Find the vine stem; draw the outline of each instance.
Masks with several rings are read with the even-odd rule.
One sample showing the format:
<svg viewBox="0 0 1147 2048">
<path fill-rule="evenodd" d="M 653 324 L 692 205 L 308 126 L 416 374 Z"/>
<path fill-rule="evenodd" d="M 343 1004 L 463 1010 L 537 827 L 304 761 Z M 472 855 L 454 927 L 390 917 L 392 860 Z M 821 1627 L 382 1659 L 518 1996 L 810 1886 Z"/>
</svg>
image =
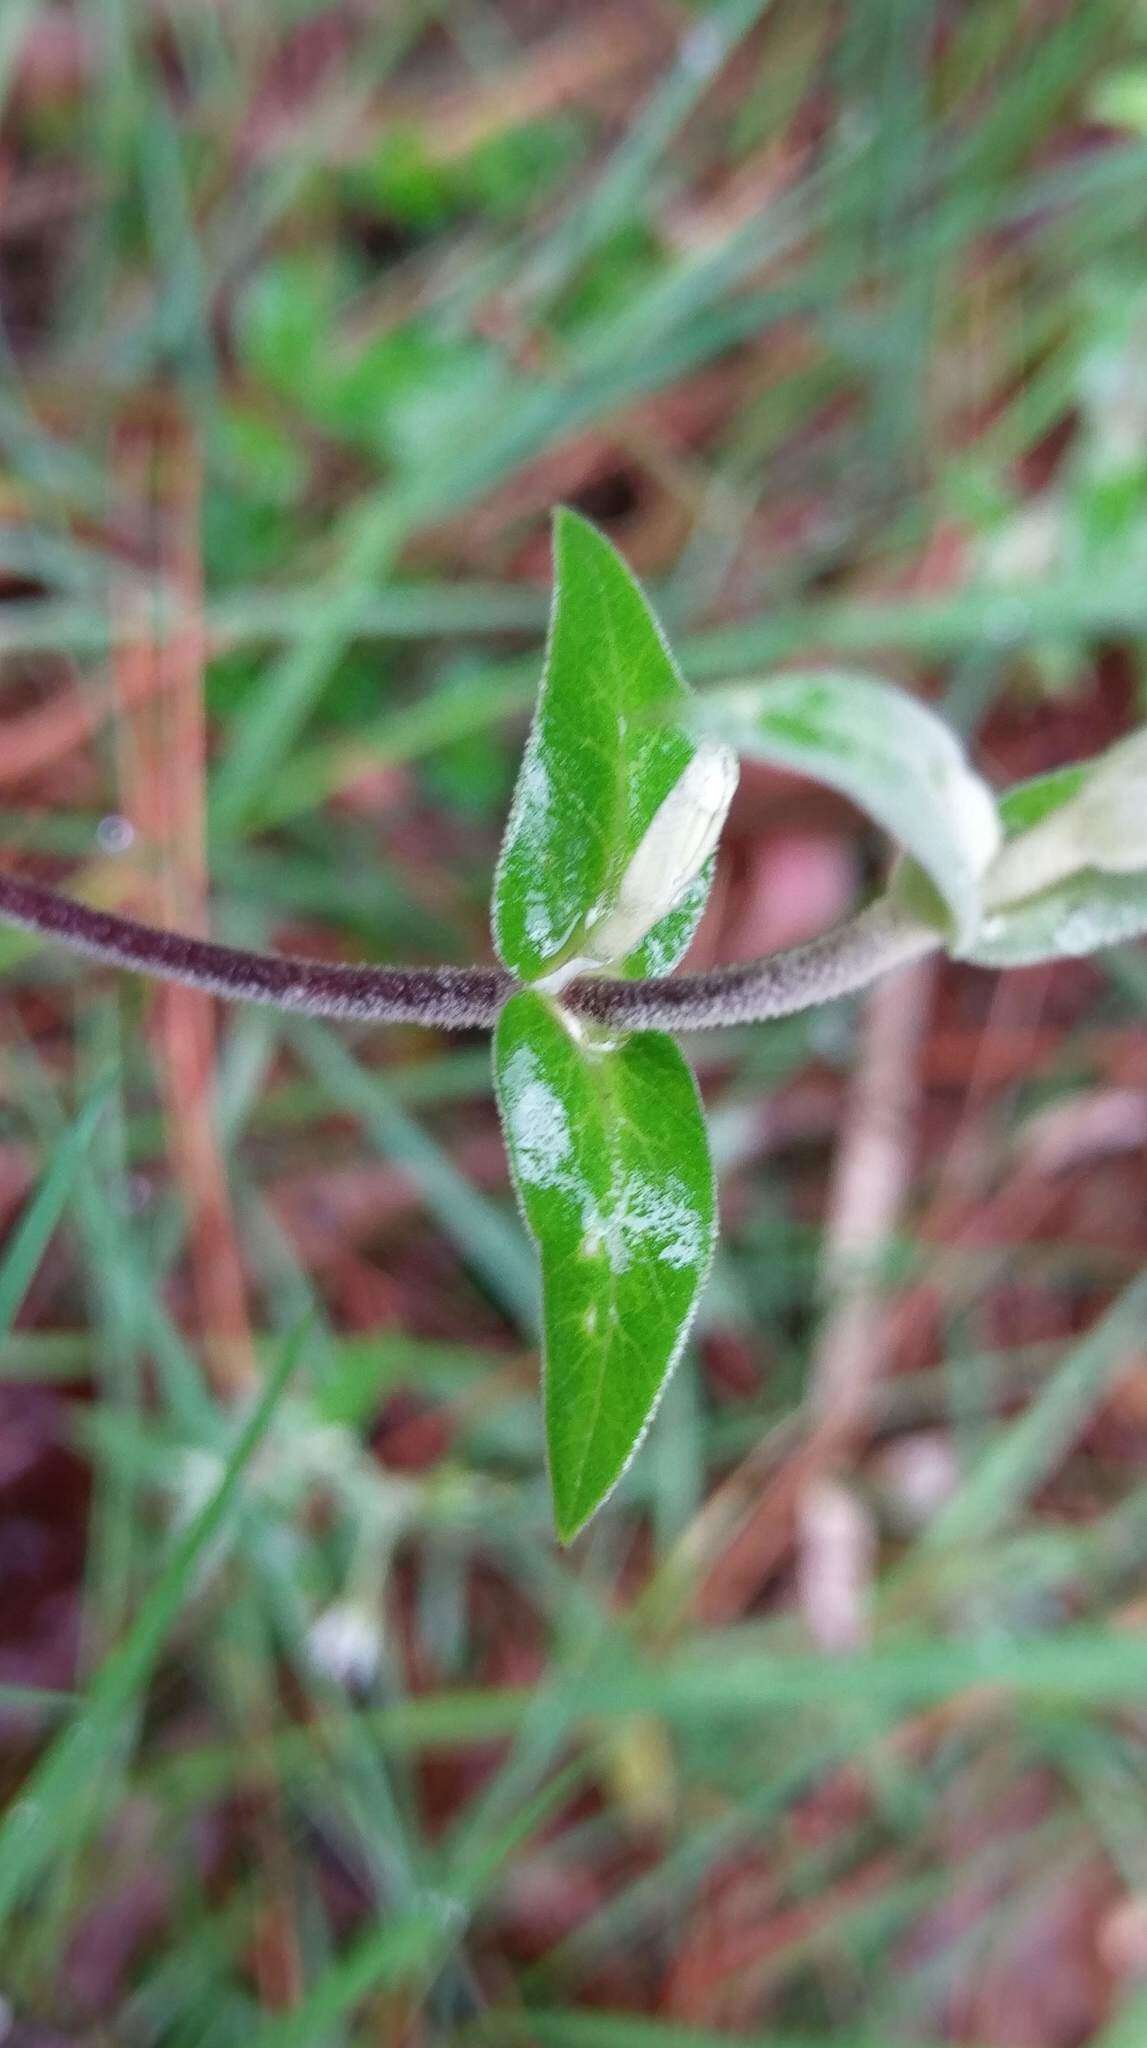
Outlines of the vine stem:
<svg viewBox="0 0 1147 2048">
<path fill-rule="evenodd" d="M 40 884 L 0 875 L 0 920 L 58 942 L 71 950 L 115 966 L 200 989 L 226 999 L 259 1003 L 287 1011 L 328 1019 L 411 1023 L 451 1030 L 491 1027 L 517 982 L 501 968 L 335 966 L 295 956 L 262 954 L 184 935 L 86 906 Z M 851 920 L 806 944 L 743 965 L 665 979 L 629 981 L 601 976 L 578 978 L 562 990 L 562 1006 L 599 1025 L 632 1029 L 694 1030 L 764 1021 L 799 1011 L 866 986 L 892 968 L 940 948 L 941 936 L 881 898 Z"/>
</svg>

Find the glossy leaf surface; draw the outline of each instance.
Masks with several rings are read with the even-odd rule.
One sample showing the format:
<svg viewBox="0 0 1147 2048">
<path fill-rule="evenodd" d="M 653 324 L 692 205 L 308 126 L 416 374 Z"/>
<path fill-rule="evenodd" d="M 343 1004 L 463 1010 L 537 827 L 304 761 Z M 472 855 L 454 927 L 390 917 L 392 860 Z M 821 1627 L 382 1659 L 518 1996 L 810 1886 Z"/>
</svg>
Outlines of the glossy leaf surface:
<svg viewBox="0 0 1147 2048">
<path fill-rule="evenodd" d="M 494 1045 L 496 1088 L 516 1191 L 542 1265 L 546 1434 L 557 1531 L 569 1541 L 607 1497 L 634 1455 L 681 1349 L 708 1271 L 715 1233 L 715 1191 L 703 1115 L 694 1078 L 673 1040 L 661 1033 L 638 1033 L 615 1042 L 596 1042 L 568 1023 L 552 1000 L 528 990 L 510 999 L 499 1018 Z"/>
<path fill-rule="evenodd" d="M 561 510 L 554 523 L 555 588 L 544 673 L 536 713 L 524 754 L 497 874 L 493 908 L 494 940 L 503 963 L 524 982 L 537 982 L 574 959 L 616 960 L 624 973 L 667 972 L 685 950 L 703 910 L 708 890 L 696 882 L 713 848 L 696 833 L 697 805 L 674 834 L 692 857 L 674 877 L 672 859 L 653 862 L 661 898 L 649 887 L 617 928 L 617 952 L 601 942 L 629 871 L 662 807 L 689 772 L 691 786 L 700 781 L 699 805 L 719 809 L 718 830 L 736 775 L 731 757 L 697 740 L 673 714 L 688 704 L 687 689 L 642 591 L 613 547 L 586 520 Z M 715 770 L 698 778 L 698 755 Z"/>
</svg>

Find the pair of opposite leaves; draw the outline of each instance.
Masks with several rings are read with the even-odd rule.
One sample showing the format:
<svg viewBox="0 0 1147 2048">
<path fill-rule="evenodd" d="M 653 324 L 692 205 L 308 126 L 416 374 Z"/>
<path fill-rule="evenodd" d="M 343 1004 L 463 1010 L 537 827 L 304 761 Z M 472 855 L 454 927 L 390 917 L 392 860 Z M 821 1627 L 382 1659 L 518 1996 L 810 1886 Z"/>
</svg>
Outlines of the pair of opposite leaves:
<svg viewBox="0 0 1147 2048">
<path fill-rule="evenodd" d="M 936 924 L 956 954 L 994 967 L 1092 950 L 1147 928 L 1147 734 L 1140 732 L 1099 760 L 1015 788 L 999 802 L 969 766 L 956 736 L 923 704 L 881 682 L 832 671 L 790 674 L 691 697 L 643 594 L 612 546 L 585 521 L 564 510 L 554 520 L 554 596 L 544 673 L 496 877 L 492 926 L 501 961 L 526 987 L 505 1004 L 494 1035 L 495 1082 L 515 1188 L 542 1261 L 546 1435 L 557 1534 L 568 1542 L 607 1497 L 635 1453 L 684 1342 L 712 1257 L 717 1207 L 705 1125 L 694 1079 L 673 1039 L 657 1031 L 611 1037 L 564 1012 L 559 991 L 573 975 L 598 970 L 639 977 L 666 975 L 684 955 L 708 900 L 715 846 L 736 784 L 738 750 L 817 778 L 855 800 L 903 850 L 891 887 Z"/>
<path fill-rule="evenodd" d="M 542 1262 L 545 1422 L 556 1527 L 564 1541 L 575 1535 L 613 1488 L 637 1447 L 682 1346 L 708 1270 L 716 1228 L 716 1196 L 703 1114 L 694 1078 L 673 1039 L 657 1031 L 611 1037 L 562 1011 L 559 989 L 572 976 L 597 969 L 638 977 L 666 974 L 686 951 L 708 899 L 716 843 L 737 779 L 736 756 L 722 743 L 691 735 L 684 722 L 687 689 L 640 589 L 609 543 L 581 518 L 563 511 L 556 517 L 554 598 L 543 679 L 498 867 L 493 904 L 494 939 L 503 964 L 527 987 L 504 1005 L 493 1037 L 496 1089 L 515 1188 Z"/>
</svg>

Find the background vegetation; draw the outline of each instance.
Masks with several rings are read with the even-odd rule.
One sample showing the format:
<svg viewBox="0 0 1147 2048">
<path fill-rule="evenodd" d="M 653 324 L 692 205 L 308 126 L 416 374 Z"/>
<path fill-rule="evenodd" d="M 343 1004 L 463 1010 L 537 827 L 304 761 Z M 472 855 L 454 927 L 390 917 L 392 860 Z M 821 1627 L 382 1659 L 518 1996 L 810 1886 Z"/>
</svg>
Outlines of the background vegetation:
<svg viewBox="0 0 1147 2048">
<path fill-rule="evenodd" d="M 482 1040 L 314 1028 L 95 972 L 6 932 L 0 1055 L 0 1954 L 10 2048 L 477 2043 L 602 2048 L 1140 2045 L 1147 2034 L 1146 1074 L 1141 951 L 1009 975 L 922 966 L 867 1001 L 696 1046 L 722 1168 L 723 1246 L 694 1341 L 626 1488 L 569 1554 L 551 1541 L 536 1394 L 534 1265 L 511 1206 Z M 606 528 L 655 591 L 698 686 L 800 656 L 868 665 L 939 702 L 1001 783 L 1101 748 L 1138 718 L 1147 604 L 1147 19 L 1138 0 L 634 0 L 623 8 L 586 0 L 4 0 L 0 12 L 0 819 L 5 863 L 155 919 L 335 958 L 484 960 L 491 869 L 540 659 L 552 503 L 570 501 Z M 744 778 L 696 961 L 743 958 L 825 927 L 872 885 L 881 854 L 842 803 L 760 769 Z"/>
</svg>

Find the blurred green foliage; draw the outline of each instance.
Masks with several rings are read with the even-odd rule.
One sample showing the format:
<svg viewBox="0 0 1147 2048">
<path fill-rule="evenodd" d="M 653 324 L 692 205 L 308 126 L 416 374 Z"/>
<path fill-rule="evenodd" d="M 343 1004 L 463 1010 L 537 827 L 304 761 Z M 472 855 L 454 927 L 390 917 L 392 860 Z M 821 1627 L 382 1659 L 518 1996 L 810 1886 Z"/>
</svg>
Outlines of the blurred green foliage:
<svg viewBox="0 0 1147 2048">
<path fill-rule="evenodd" d="M 154 2048 L 400 2043 L 707 2044 L 1139 2043 L 1147 2021 L 1116 1936 L 1146 1888 L 1140 1601 L 1147 1553 L 1135 1374 L 1143 1324 L 1141 1160 L 1127 1148 L 1038 1172 L 1038 1116 L 1136 1091 L 1145 981 L 1133 950 L 991 1004 L 991 981 L 969 969 L 947 986 L 924 1086 L 917 1179 L 881 1269 L 901 1339 L 846 1482 L 876 1545 L 862 1645 L 838 1658 L 813 1649 L 792 1541 L 717 1622 L 698 1587 L 726 1539 L 702 1510 L 745 1457 L 754 1501 L 807 1440 L 826 1186 L 860 1042 L 851 1008 L 742 1036 L 703 1057 L 728 1223 L 694 1347 L 614 1508 L 572 1558 L 550 1545 L 522 1236 L 495 1177 L 487 1048 L 305 1033 L 253 1012 L 221 1020 L 217 1119 L 260 1367 L 290 1375 L 254 1431 L 217 1404 L 188 1275 L 189 1210 L 169 1157 L 162 1054 L 144 1000 L 6 933 L 0 1371 L 11 1466 L 0 1479 L 3 1984 L 19 2028 Z M 125 799 L 107 667 L 148 615 L 178 612 L 148 421 L 173 418 L 203 465 L 201 537 L 210 745 L 212 924 L 220 936 L 384 958 L 481 958 L 490 875 L 545 631 L 549 506 L 570 498 L 607 527 L 649 582 L 699 687 L 793 659 L 859 660 L 937 698 L 1003 781 L 1103 746 L 1140 705 L 1147 638 L 1143 32 L 1127 0 L 710 4 L 597 14 L 503 3 L 336 9 L 322 0 L 6 0 L 0 11 L 0 680 L 8 761 L 31 711 L 82 702 L 94 732 L 2 788 L 7 848 L 111 893 L 151 874 L 151 848 L 105 853 L 99 826 Z M 896 1463 L 906 1443 L 948 1490 L 923 1520 Z M 734 882 L 791 818 L 762 800 L 746 825 Z"/>
</svg>

